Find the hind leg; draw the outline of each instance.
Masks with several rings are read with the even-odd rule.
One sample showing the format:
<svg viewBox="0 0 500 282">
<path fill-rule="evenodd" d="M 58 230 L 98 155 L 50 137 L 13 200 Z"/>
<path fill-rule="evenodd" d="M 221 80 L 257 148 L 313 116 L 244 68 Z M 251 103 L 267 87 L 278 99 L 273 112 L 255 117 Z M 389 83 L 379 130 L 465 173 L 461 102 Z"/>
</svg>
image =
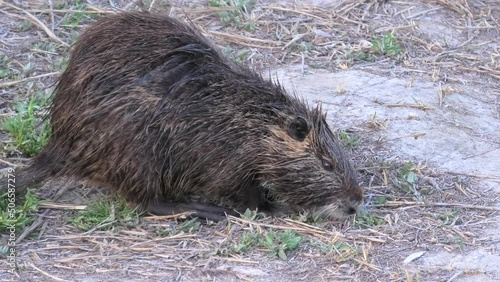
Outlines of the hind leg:
<svg viewBox="0 0 500 282">
<path fill-rule="evenodd" d="M 26 193 L 28 188 L 34 188 L 39 185 L 43 178 L 39 176 L 40 173 L 28 167 L 28 168 L 24 170 L 17 173 L 12 174 L 13 177 L 8 176 L 8 175 L 1 179 L 0 180 L 1 193 L 12 193 L 18 196 L 23 197 Z"/>
<path fill-rule="evenodd" d="M 211 220 L 216 222 L 224 220 L 226 218 L 226 214 L 229 215 L 238 216 L 238 213 L 233 210 L 225 208 L 210 204 L 190 202 L 185 203 L 181 203 L 164 200 L 153 199 L 148 202 L 147 211 L 152 214 L 157 215 L 169 215 L 186 212 L 193 212 L 189 217 L 196 217 Z"/>
<path fill-rule="evenodd" d="M 20 170 L 13 173 L 15 177 L 9 179 L 8 175 L 0 180 L 0 185 L 2 188 L 1 192 L 7 192 L 10 187 L 11 190 L 15 188 L 15 194 L 18 196 L 24 196 L 27 192 L 27 188 L 36 188 L 41 185 L 44 181 L 57 175 L 65 166 L 64 162 L 66 155 L 62 153 L 67 151 L 61 146 L 56 146 L 52 140 L 39 152 L 37 156 L 33 158 L 32 163 L 28 166 Z"/>
</svg>

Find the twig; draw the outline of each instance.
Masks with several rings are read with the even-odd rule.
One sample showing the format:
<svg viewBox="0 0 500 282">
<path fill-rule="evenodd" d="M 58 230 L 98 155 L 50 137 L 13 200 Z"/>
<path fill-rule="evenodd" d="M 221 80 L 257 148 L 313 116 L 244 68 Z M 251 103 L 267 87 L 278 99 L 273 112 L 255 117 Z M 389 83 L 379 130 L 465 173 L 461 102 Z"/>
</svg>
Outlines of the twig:
<svg viewBox="0 0 500 282">
<path fill-rule="evenodd" d="M 39 208 L 45 209 L 49 209 L 68 210 L 82 210 L 86 209 L 86 205 L 76 205 L 60 204 L 52 202 L 43 202 L 45 203 L 40 203 Z"/>
<path fill-rule="evenodd" d="M 239 45 L 255 48 L 265 49 L 272 50 L 280 50 L 281 48 L 282 47 L 277 47 L 261 45 L 251 44 L 242 42 L 234 41 L 232 42 L 235 43 Z"/>
<path fill-rule="evenodd" d="M 37 18 L 30 13 L 26 11 L 23 10 L 24 13 L 37 25 L 44 30 L 47 35 L 52 39 L 57 42 L 66 47 L 69 47 L 70 45 L 63 41 L 59 38 L 44 24 Z"/>
<path fill-rule="evenodd" d="M 394 26 L 387 27 L 383 27 L 379 28 L 374 31 L 375 33 L 379 33 L 391 31 L 394 32 L 398 30 L 410 28 L 414 28 L 418 26 L 415 24 L 410 24 L 408 25 L 400 26 L 392 27 Z"/>
<path fill-rule="evenodd" d="M 51 23 L 51 31 L 54 32 L 55 28 L 55 19 L 53 9 L 53 0 L 49 0 L 50 11 Z"/>
<path fill-rule="evenodd" d="M 484 155 L 493 151 L 500 149 L 500 147 L 496 147 L 478 154 L 471 155 L 466 157 L 462 158 L 463 160 L 473 158 Z"/>
<path fill-rule="evenodd" d="M 294 43 L 295 42 L 299 40 L 304 37 L 304 36 L 308 34 L 306 33 L 302 33 L 304 34 L 298 34 L 294 36 L 291 40 L 282 47 L 282 50 L 284 50 Z"/>
<path fill-rule="evenodd" d="M 154 6 L 155 0 L 152 0 L 148 9 L 148 11 L 151 11 L 152 7 Z"/>
<path fill-rule="evenodd" d="M 253 264 L 259 264 L 259 262 L 257 261 L 253 261 L 240 259 L 236 258 L 222 257 L 213 256 L 215 257 L 211 257 L 212 259 L 223 260 L 234 262 L 242 263 Z"/>
<path fill-rule="evenodd" d="M 106 10 L 100 9 L 100 8 L 90 4 L 88 4 L 85 6 L 89 9 L 93 10 L 98 13 L 103 14 L 115 14 L 116 12 L 112 10 Z"/>
<path fill-rule="evenodd" d="M 238 43 L 238 41 L 235 41 L 235 39 L 243 41 L 251 42 L 268 43 L 266 44 L 280 45 L 281 42 L 274 41 L 255 38 L 239 35 L 225 33 L 221 32 L 213 31 L 209 31 L 207 32 L 213 35 L 223 37 L 232 40 L 232 42 Z"/>
<path fill-rule="evenodd" d="M 319 227 L 315 226 L 302 222 L 286 218 L 281 221 L 283 221 L 287 223 L 291 223 L 292 224 L 304 226 L 306 228 L 312 229 L 320 231 L 322 231 L 323 230 Z"/>
<path fill-rule="evenodd" d="M 130 2 L 123 7 L 123 10 L 129 10 L 135 6 L 135 5 L 139 5 L 137 4 L 142 1 L 139 0 L 134 0 Z M 154 1 L 151 2 L 154 3 Z"/>
<path fill-rule="evenodd" d="M 297 10 L 284 8 L 273 6 L 275 7 L 263 7 L 264 9 L 268 9 L 285 12 L 290 12 L 298 14 L 300 14 L 314 18 L 320 19 L 322 20 L 326 20 L 323 18 L 318 16 L 305 12 Z"/>
<path fill-rule="evenodd" d="M 184 212 L 182 213 L 174 214 L 172 215 L 154 216 L 147 216 L 143 217 L 143 219 L 148 220 L 162 220 L 176 218 L 180 218 L 189 216 L 195 212 Z"/>
<path fill-rule="evenodd" d="M 324 230 L 318 230 L 293 226 L 292 227 L 288 226 L 283 226 L 270 224 L 260 223 L 232 216 L 228 216 L 228 219 L 251 225 L 255 225 L 263 227 L 274 228 L 272 229 L 292 230 L 299 231 L 307 233 L 318 234 L 329 234 L 339 236 L 343 236 L 338 232 L 331 232 Z"/>
<path fill-rule="evenodd" d="M 53 14 L 60 13 L 64 13 L 62 14 L 71 13 L 90 14 L 94 14 L 111 13 L 115 13 L 111 11 L 90 11 L 82 10 L 62 9 L 55 9 L 51 10 L 41 9 L 29 9 L 28 12 L 35 13 L 55 13 Z"/>
<path fill-rule="evenodd" d="M 28 263 L 29 265 L 36 270 L 42 274 L 56 281 L 68 281 L 70 280 L 65 280 L 52 275 L 36 267 L 33 263 L 29 262 Z"/>
<path fill-rule="evenodd" d="M 40 74 L 42 75 L 33 76 L 18 80 L 14 81 L 10 81 L 2 83 L 0 83 L 0 88 L 6 87 L 18 84 L 27 81 L 40 78 L 56 75 L 60 74 L 60 72 L 50 72 L 52 73 Z"/>
<path fill-rule="evenodd" d="M 487 74 L 497 79 L 500 79 L 500 73 L 498 74 L 496 74 L 494 70 L 484 67 L 479 67 L 478 69 L 474 68 L 464 67 L 461 66 L 457 67 L 458 70 L 462 70 L 470 72 L 478 72 Z"/>
<path fill-rule="evenodd" d="M 414 206 L 437 207 L 454 207 L 468 209 L 488 210 L 491 211 L 500 211 L 500 208 L 491 206 L 483 206 L 466 204 L 456 203 L 434 203 L 418 202 L 414 201 L 412 202 L 392 201 L 388 201 L 384 204 L 380 205 L 372 205 L 370 206 L 377 207 L 393 207 Z"/>
<path fill-rule="evenodd" d="M 449 171 L 446 171 L 442 173 L 444 174 L 461 175 L 471 177 L 486 179 L 488 179 L 488 181 L 500 182 L 500 176 L 494 175 L 485 175 L 479 174 L 465 173 Z"/>
<path fill-rule="evenodd" d="M 50 211 L 51 210 L 47 210 L 42 213 L 44 214 L 38 215 L 38 216 L 35 222 L 28 227 L 29 228 L 24 229 L 22 233 L 18 236 L 16 240 L 16 244 L 18 244 L 25 238 L 33 231 L 37 229 L 43 222 L 43 221 L 47 215 Z"/>
<path fill-rule="evenodd" d="M 33 15 L 25 10 L 14 5 L 3 1 L 0 1 L 0 3 L 4 4 L 10 7 L 23 12 L 29 17 L 34 24 L 38 26 L 45 31 L 45 32 L 49 37 L 57 42 L 58 42 L 64 46 L 69 47 L 70 45 L 60 39 L 43 23 L 37 18 Z"/>
<path fill-rule="evenodd" d="M 5 175 L 9 173 L 11 173 L 11 168 L 9 167 L 4 168 L 0 169 L 0 175 Z"/>
<path fill-rule="evenodd" d="M 360 259 L 353 258 L 353 260 L 360 264 L 368 267 L 376 271 L 380 272 L 381 270 L 382 269 L 374 265 L 364 261 L 358 260 Z"/>
<path fill-rule="evenodd" d="M 9 166 L 16 167 L 20 166 L 15 164 L 14 164 L 10 162 L 6 161 L 2 159 L 0 159 L 0 162 L 5 164 Z"/>
<path fill-rule="evenodd" d="M 439 102 L 438 104 L 440 109 L 442 107 L 443 99 L 444 94 L 443 93 L 442 83 L 440 80 L 439 84 L 439 88 L 438 95 Z"/>
<path fill-rule="evenodd" d="M 301 77 L 304 77 L 304 67 L 305 69 L 304 64 L 305 59 L 304 58 L 304 54 L 305 53 L 301 52 Z"/>
<path fill-rule="evenodd" d="M 435 8 L 434 8 L 420 12 L 414 14 L 407 17 L 406 18 L 407 20 L 413 18 L 429 13 L 434 11 L 442 9 L 440 8 L 442 7 L 437 7 Z"/>
<path fill-rule="evenodd" d="M 412 137 L 416 139 L 422 136 L 424 136 L 427 134 L 424 132 L 416 132 L 411 134 L 398 137 L 381 141 L 381 143 L 385 143 L 387 142 L 396 140 L 405 138 Z"/>
<path fill-rule="evenodd" d="M 37 229 L 40 226 L 47 215 L 51 210 L 52 209 L 47 209 L 42 215 L 38 215 L 38 217 L 36 221 L 28 228 L 24 229 L 23 233 L 16 239 L 16 244 L 18 244 L 33 231 Z M 56 195 L 54 195 L 53 200 L 57 200 L 68 188 L 68 183 L 65 185 L 60 189 L 58 191 Z"/>
<path fill-rule="evenodd" d="M 460 271 L 458 272 L 452 276 L 447 280 L 447 282 L 451 282 L 464 273 L 462 272 L 464 271 Z"/>
<path fill-rule="evenodd" d="M 390 104 L 385 104 L 385 106 L 390 107 L 406 107 L 415 108 L 423 110 L 428 110 L 435 109 L 432 107 L 423 105 L 415 104 L 408 104 L 404 103 L 402 104 L 398 104 L 388 103 Z"/>
</svg>

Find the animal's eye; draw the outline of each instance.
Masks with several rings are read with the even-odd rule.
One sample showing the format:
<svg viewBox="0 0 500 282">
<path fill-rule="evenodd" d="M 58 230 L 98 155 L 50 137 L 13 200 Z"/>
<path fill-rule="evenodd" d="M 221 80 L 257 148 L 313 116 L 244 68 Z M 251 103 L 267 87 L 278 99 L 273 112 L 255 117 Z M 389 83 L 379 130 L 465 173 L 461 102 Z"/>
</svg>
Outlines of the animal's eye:
<svg viewBox="0 0 500 282">
<path fill-rule="evenodd" d="M 333 170 L 333 166 L 332 163 L 326 160 L 322 160 L 322 165 L 324 169 L 328 171 L 332 171 Z"/>
<path fill-rule="evenodd" d="M 293 138 L 298 141 L 303 141 L 307 136 L 310 130 L 306 120 L 304 118 L 300 117 L 296 117 L 290 124 L 288 130 L 289 135 Z"/>
</svg>

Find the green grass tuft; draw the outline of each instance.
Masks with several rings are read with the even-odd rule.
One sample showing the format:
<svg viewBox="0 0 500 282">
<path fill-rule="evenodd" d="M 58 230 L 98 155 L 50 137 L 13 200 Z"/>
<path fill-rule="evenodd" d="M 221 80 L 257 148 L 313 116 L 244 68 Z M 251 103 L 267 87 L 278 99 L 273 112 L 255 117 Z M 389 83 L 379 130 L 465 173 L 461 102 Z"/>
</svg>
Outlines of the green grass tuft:
<svg viewBox="0 0 500 282">
<path fill-rule="evenodd" d="M 31 29 L 32 25 L 31 21 L 27 20 L 29 19 L 25 19 L 17 26 L 16 30 L 22 32 L 23 32 L 27 31 Z"/>
<path fill-rule="evenodd" d="M 417 193 L 418 179 L 417 171 L 412 162 L 408 162 L 398 171 L 397 176 L 394 180 L 394 185 L 400 189 L 406 192 Z"/>
<path fill-rule="evenodd" d="M 270 252 L 273 256 L 277 256 L 283 260 L 287 260 L 287 253 L 297 248 L 302 239 L 302 237 L 292 230 L 288 230 L 279 232 L 273 232 L 271 229 L 266 235 L 263 241 L 263 245 L 268 248 Z"/>
<path fill-rule="evenodd" d="M 187 234 L 193 233 L 199 230 L 201 225 L 200 220 L 199 222 L 198 218 L 195 218 L 188 220 L 179 225 L 179 226 L 174 234 L 178 234 L 182 232 L 185 233 L 189 233 Z"/>
<path fill-rule="evenodd" d="M 297 248 L 302 240 L 302 237 L 292 230 L 280 231 L 275 231 L 271 230 L 264 234 L 253 232 L 243 232 L 241 240 L 237 243 L 233 244 L 230 250 L 231 253 L 238 253 L 242 254 L 248 252 L 252 249 L 258 247 L 264 247 L 268 249 L 271 256 L 276 256 L 285 261 L 289 252 Z"/>
<path fill-rule="evenodd" d="M 219 12 L 217 14 L 222 24 L 226 26 L 235 26 L 239 28 L 243 28 L 249 31 L 255 31 L 255 25 L 247 20 L 248 14 L 255 6 L 255 2 L 247 0 L 210 0 L 208 4 L 212 7 L 221 7 L 234 8 L 234 10 Z"/>
<path fill-rule="evenodd" d="M 262 234 L 258 233 L 250 232 L 244 231 L 246 232 L 243 232 L 241 240 L 237 243 L 233 244 L 231 247 L 231 252 L 233 253 L 237 253 L 241 254 L 249 252 L 251 249 L 259 245 L 259 243 L 262 239 Z"/>
<path fill-rule="evenodd" d="M 353 135 L 348 134 L 344 131 L 340 131 L 339 134 L 340 139 L 342 140 L 345 147 L 353 148 L 357 146 L 359 143 L 359 138 Z"/>
<path fill-rule="evenodd" d="M 48 120 L 42 120 L 39 116 L 48 104 L 48 96 L 38 95 L 34 95 L 30 100 L 24 103 L 18 103 L 15 108 L 16 108 L 17 114 L 8 118 L 2 122 L 3 129 L 8 132 L 13 139 L 15 147 L 24 154 L 29 157 L 36 155 L 48 142 L 51 132 Z"/>
<path fill-rule="evenodd" d="M 68 219 L 69 223 L 82 230 L 87 231 L 94 228 L 101 230 L 109 230 L 117 223 L 124 225 L 128 225 L 132 226 L 136 225 L 137 220 L 140 215 L 137 211 L 128 207 L 126 201 L 120 198 L 106 198 L 94 202 L 88 205 L 85 210 L 77 212 L 76 216 Z"/>
<path fill-rule="evenodd" d="M 383 225 L 385 223 L 385 219 L 378 216 L 377 214 L 373 213 L 365 212 L 361 212 L 356 218 L 356 223 L 359 227 L 364 228 L 369 228 L 375 226 Z"/>
<path fill-rule="evenodd" d="M 69 13 L 65 16 L 61 22 L 61 26 L 69 30 L 73 30 L 75 28 L 79 26 L 84 22 L 94 19 L 98 17 L 96 14 L 86 13 L 83 12 L 87 10 L 87 6 L 86 4 L 81 2 L 82 1 L 76 1 L 76 3 L 74 7 L 71 8 L 75 11 L 71 13 Z"/>
<path fill-rule="evenodd" d="M 10 66 L 10 62 L 9 58 L 5 55 L 0 55 L 0 79 L 8 78 L 12 76 L 13 74 L 13 72 Z"/>
<path fill-rule="evenodd" d="M 390 56 L 399 54 L 401 52 L 401 48 L 397 40 L 392 33 L 390 33 L 382 37 L 372 40 L 372 47 L 375 52 L 382 55 L 386 55 Z"/>
<path fill-rule="evenodd" d="M 16 197 L 9 193 L 5 193 L 0 196 L 0 233 L 5 234 L 8 227 L 15 226 L 15 233 L 20 233 L 28 225 L 33 222 L 34 218 L 30 216 L 33 212 L 38 211 L 39 204 L 39 200 L 29 189 L 24 198 L 22 205 L 18 205 L 19 201 Z"/>
</svg>

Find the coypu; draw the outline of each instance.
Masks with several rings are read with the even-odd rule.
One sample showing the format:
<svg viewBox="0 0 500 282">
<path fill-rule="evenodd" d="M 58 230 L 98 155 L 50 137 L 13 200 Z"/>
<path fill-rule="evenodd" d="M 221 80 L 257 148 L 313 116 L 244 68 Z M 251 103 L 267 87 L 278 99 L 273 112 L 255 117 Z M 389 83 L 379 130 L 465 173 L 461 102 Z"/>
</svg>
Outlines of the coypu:
<svg viewBox="0 0 500 282">
<path fill-rule="evenodd" d="M 17 176 L 18 193 L 24 193 L 27 187 L 49 177 L 66 176 L 87 179 L 125 195 L 126 199 L 153 214 L 159 215 L 188 210 L 195 211 L 194 216 L 215 219 L 227 212 L 255 209 L 273 214 L 280 214 L 305 210 L 331 217 L 343 218 L 356 213 L 362 202 L 363 194 L 356 178 L 356 173 L 328 125 L 321 107 L 310 108 L 304 100 L 286 93 L 282 86 L 225 57 L 215 45 L 193 26 L 167 16 L 146 12 L 123 12 L 102 17 L 85 30 L 75 44 L 66 69 L 57 82 L 49 113 L 52 131 L 48 144 L 34 159 L 33 163 Z"/>
</svg>

